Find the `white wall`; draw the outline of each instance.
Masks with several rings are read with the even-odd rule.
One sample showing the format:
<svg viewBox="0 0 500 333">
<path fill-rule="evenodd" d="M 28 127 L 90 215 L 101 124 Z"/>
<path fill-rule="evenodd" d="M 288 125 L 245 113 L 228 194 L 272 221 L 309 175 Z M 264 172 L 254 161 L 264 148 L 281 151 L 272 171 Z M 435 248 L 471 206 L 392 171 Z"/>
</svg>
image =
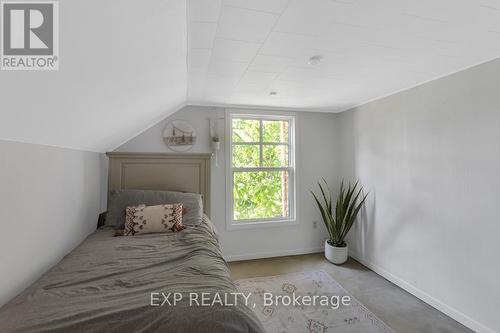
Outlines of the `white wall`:
<svg viewBox="0 0 500 333">
<path fill-rule="evenodd" d="M 499 209 L 500 171 L 500 61 L 495 61 L 368 104 L 341 114 L 339 120 L 342 174 L 360 180 L 370 192 L 364 223 L 354 230 L 351 241 L 352 254 L 370 267 L 451 316 L 479 332 L 500 332 L 498 317 L 500 306 L 500 266 L 498 256 L 500 252 L 500 214 Z"/>
<path fill-rule="evenodd" d="M 101 184 L 106 184 L 106 176 L 102 167 L 103 154 L 87 152 L 0 140 L 0 201 L 2 205 L 0 212 L 0 224 L 2 228 L 0 235 L 0 306 L 27 287 L 77 245 L 91 232 L 96 228 L 98 214 L 101 209 Z"/>
<path fill-rule="evenodd" d="M 334 186 L 336 181 L 336 167 L 338 159 L 335 153 L 336 149 L 336 115 L 324 113 L 297 112 L 296 128 L 297 148 L 298 215 L 299 225 L 247 230 L 227 231 L 225 224 L 225 173 L 224 150 L 219 153 L 219 166 L 212 165 L 212 219 L 219 231 L 221 244 L 224 254 L 229 260 L 233 260 L 321 251 L 326 234 L 317 208 L 313 202 L 309 189 L 316 189 L 316 181 L 324 177 Z M 223 118 L 225 114 L 224 109 L 218 108 L 188 106 L 118 148 L 117 151 L 128 152 L 170 152 L 162 140 L 162 132 L 166 124 L 172 119 L 182 119 L 191 122 L 197 131 L 197 143 L 190 152 L 210 152 L 209 117 Z M 220 118 L 217 122 L 218 131 L 222 138 L 224 132 L 224 120 Z M 318 221 L 318 228 L 313 230 L 312 221 Z"/>
</svg>

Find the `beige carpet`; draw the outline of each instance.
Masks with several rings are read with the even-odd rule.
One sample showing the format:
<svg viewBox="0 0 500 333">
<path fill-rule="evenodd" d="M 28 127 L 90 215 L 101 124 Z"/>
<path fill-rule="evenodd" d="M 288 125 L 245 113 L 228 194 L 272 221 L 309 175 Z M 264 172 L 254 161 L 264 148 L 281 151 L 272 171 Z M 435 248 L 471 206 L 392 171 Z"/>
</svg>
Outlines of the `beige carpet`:
<svg viewBox="0 0 500 333">
<path fill-rule="evenodd" d="M 395 333 L 388 326 L 367 309 L 344 289 L 327 273 L 323 271 L 314 271 L 283 275 L 236 280 L 236 284 L 239 290 L 244 293 L 251 293 L 249 304 L 263 324 L 268 333 L 332 333 L 336 332 L 343 333 L 371 333 L 382 332 Z M 293 296 L 297 297 L 294 305 Z"/>
</svg>

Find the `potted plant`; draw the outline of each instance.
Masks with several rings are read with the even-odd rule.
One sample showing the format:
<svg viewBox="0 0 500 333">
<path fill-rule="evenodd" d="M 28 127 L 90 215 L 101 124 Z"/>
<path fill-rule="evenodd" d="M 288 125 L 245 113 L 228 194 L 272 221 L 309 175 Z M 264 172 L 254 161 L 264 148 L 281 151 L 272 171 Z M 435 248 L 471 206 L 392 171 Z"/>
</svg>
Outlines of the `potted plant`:
<svg viewBox="0 0 500 333">
<path fill-rule="evenodd" d="M 323 179 L 324 185 L 318 182 L 321 194 L 321 201 L 312 190 L 311 192 L 320 210 L 325 225 L 329 234 L 329 238 L 325 242 L 325 255 L 326 259 L 335 264 L 341 264 L 347 261 L 348 255 L 348 247 L 345 239 L 349 231 L 356 220 L 357 214 L 366 200 L 367 194 L 363 196 L 362 193 L 363 188 L 356 183 L 352 187 L 350 182 L 346 189 L 342 180 L 339 193 L 334 208 L 332 202 L 332 194 L 325 180 Z"/>
<path fill-rule="evenodd" d="M 214 136 L 213 138 L 212 136 L 212 148 L 214 151 L 218 151 L 220 148 L 220 140 L 218 136 Z"/>
</svg>

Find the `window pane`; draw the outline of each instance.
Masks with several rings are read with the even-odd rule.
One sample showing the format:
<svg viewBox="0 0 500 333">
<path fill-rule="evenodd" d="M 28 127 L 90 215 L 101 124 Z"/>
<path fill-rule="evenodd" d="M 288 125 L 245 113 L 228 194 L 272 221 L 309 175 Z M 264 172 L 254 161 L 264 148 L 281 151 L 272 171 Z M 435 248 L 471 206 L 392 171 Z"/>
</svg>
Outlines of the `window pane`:
<svg viewBox="0 0 500 333">
<path fill-rule="evenodd" d="M 236 119 L 238 118 L 232 120 L 232 142 L 260 142 L 260 120 L 244 119 Z"/>
<path fill-rule="evenodd" d="M 233 167 L 256 167 L 260 166 L 259 163 L 259 151 L 260 147 L 257 145 L 233 145 Z"/>
<path fill-rule="evenodd" d="M 289 176 L 288 171 L 260 171 L 256 172 L 234 172 L 233 181 L 233 195 L 234 199 L 233 216 L 234 220 L 241 220 L 282 217 L 289 217 Z"/>
<path fill-rule="evenodd" d="M 288 145 L 263 145 L 263 166 L 268 167 L 275 167 L 288 166 L 289 162 L 288 153 Z"/>
<path fill-rule="evenodd" d="M 289 121 L 285 120 L 274 120 L 270 121 L 266 119 L 263 123 L 263 142 L 288 142 L 288 137 Z"/>
</svg>

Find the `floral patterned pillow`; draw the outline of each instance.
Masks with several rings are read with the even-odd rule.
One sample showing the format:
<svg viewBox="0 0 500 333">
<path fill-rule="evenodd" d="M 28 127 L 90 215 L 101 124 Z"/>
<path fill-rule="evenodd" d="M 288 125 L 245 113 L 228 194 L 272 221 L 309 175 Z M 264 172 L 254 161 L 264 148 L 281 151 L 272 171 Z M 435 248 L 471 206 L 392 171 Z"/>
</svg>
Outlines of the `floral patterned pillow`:
<svg viewBox="0 0 500 333">
<path fill-rule="evenodd" d="M 125 236 L 132 236 L 137 234 L 167 232 L 178 232 L 186 228 L 182 223 L 182 219 L 183 207 L 182 203 L 176 203 L 174 204 L 168 204 L 153 206 L 140 205 L 138 206 L 130 206 L 126 208 L 125 226 L 123 234 Z"/>
</svg>

